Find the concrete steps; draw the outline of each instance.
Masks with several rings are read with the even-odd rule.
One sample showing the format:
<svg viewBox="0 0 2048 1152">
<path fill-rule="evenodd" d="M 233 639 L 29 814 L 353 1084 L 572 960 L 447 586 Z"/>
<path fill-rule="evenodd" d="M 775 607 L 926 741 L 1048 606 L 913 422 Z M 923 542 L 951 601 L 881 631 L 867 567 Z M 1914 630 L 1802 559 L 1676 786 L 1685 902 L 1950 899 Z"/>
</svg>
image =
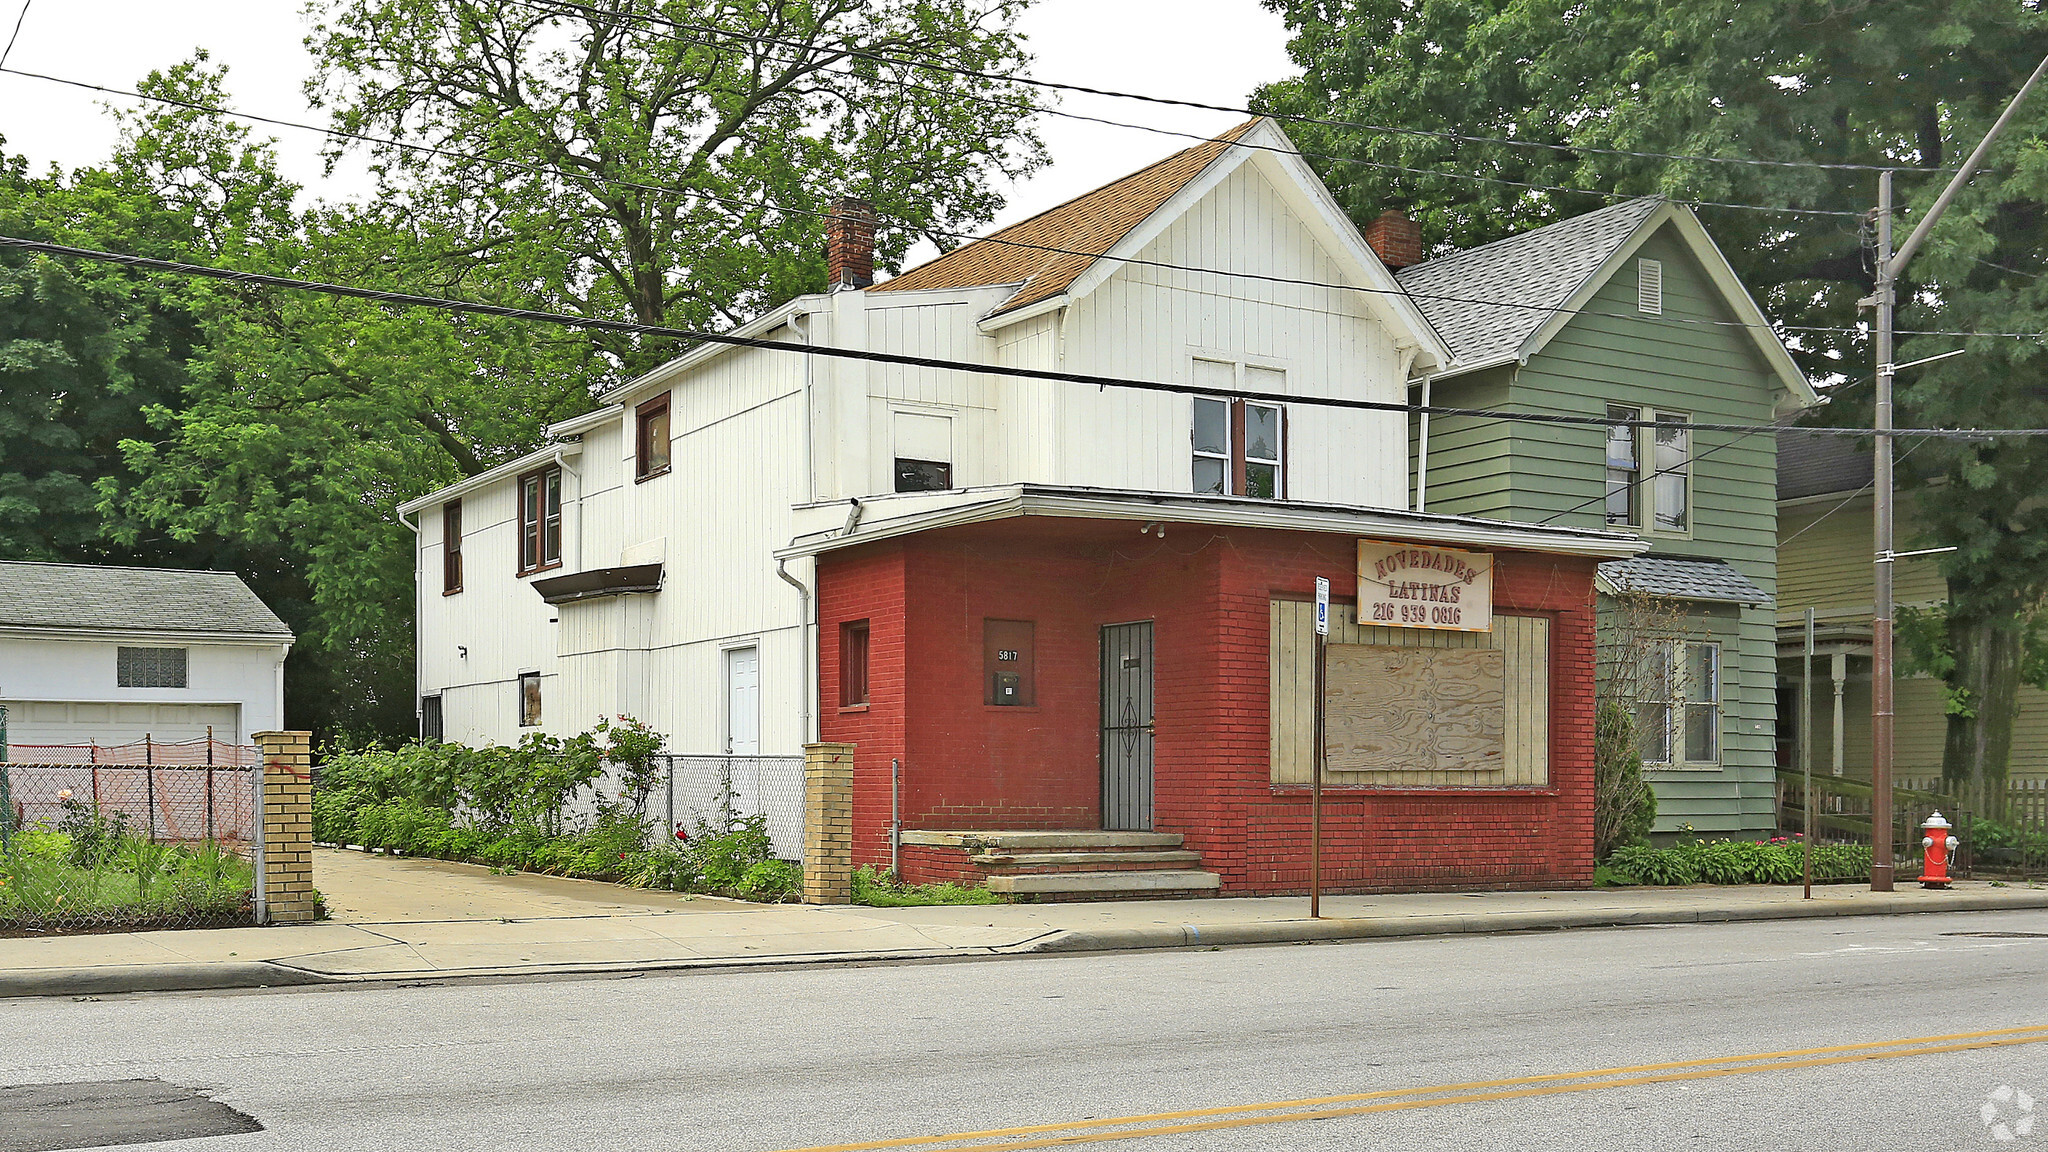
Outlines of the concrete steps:
<svg viewBox="0 0 2048 1152">
<path fill-rule="evenodd" d="M 1153 899 L 1212 895 L 1220 889 L 1220 876 L 1200 868 L 1200 853 L 1183 847 L 1183 837 L 1174 833 L 1082 830 L 994 830 L 904 831 L 902 844 L 959 853 L 964 863 L 980 873 L 989 889 L 1019 902 L 1051 902 L 1124 899 Z"/>
</svg>

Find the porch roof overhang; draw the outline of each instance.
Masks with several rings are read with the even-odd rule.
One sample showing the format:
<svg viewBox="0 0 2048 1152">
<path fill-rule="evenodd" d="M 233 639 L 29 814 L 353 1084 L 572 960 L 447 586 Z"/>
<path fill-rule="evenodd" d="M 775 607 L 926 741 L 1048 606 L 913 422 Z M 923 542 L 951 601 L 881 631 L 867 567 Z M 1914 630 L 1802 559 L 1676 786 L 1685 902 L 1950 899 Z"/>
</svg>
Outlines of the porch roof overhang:
<svg viewBox="0 0 2048 1152">
<path fill-rule="evenodd" d="M 560 605 L 589 599 L 633 593 L 654 593 L 661 588 L 664 564 L 655 563 L 589 570 L 531 581 L 530 586 L 549 605 Z"/>
<path fill-rule="evenodd" d="M 1539 552 L 1605 559 L 1630 558 L 1650 546 L 1635 534 L 1565 528 L 1350 505 L 1191 494 L 1029 484 L 1018 484 L 921 493 L 907 493 L 798 505 L 799 534 L 775 558 L 796 559 L 933 530 L 1028 516 L 1318 532 L 1487 549 Z"/>
</svg>

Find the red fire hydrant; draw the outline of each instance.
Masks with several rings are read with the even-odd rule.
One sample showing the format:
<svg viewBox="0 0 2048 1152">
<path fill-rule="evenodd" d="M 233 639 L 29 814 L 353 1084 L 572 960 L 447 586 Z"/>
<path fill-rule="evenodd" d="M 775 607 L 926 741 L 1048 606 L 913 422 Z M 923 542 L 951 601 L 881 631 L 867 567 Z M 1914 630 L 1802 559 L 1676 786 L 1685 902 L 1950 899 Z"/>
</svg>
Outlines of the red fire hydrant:
<svg viewBox="0 0 2048 1152">
<path fill-rule="evenodd" d="M 1923 870 L 1920 882 L 1923 888 L 1948 888 L 1950 880 L 1948 868 L 1955 851 L 1956 841 L 1949 833 L 1952 824 L 1937 811 L 1923 823 Z"/>
</svg>

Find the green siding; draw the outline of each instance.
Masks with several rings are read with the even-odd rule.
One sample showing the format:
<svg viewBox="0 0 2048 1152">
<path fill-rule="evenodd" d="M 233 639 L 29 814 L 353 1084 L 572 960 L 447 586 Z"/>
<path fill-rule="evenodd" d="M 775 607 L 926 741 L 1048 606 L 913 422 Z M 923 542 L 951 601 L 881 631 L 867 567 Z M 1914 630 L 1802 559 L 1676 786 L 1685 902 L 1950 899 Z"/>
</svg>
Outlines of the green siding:
<svg viewBox="0 0 2048 1152">
<path fill-rule="evenodd" d="M 1601 417 L 1610 403 L 1689 414 L 1695 423 L 1769 423 L 1782 386 L 1734 315 L 1671 224 L 1627 260 L 1575 318 L 1525 365 L 1504 367 L 1436 385 L 1438 403 Z M 1604 430 L 1598 427 L 1439 420 L 1432 426 L 1428 510 L 1593 528 L 1604 527 Z M 1774 828 L 1776 622 L 1772 608 L 1722 608 L 1701 614 L 1723 649 L 1723 755 L 1720 769 L 1653 772 L 1659 803 L 1658 832 L 1676 832 L 1681 824 L 1714 834 L 1749 835 Z M 1768 593 L 1776 593 L 1775 437 L 1767 433 L 1694 432 L 1690 534 L 1646 534 L 1653 554 L 1726 560 Z M 1656 317 L 1637 313 L 1637 257 L 1664 263 L 1664 314 Z"/>
</svg>

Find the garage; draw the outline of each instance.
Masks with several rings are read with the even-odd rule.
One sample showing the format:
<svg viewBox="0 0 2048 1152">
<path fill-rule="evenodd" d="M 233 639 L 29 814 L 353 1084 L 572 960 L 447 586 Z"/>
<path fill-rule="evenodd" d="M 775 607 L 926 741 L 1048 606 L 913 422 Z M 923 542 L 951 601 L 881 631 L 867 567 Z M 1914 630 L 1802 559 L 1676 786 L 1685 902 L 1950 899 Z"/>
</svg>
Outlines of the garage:
<svg viewBox="0 0 2048 1152">
<path fill-rule="evenodd" d="M 248 737 L 241 729 L 239 704 L 0 701 L 8 711 L 8 742 L 17 748 L 35 745 L 97 745 L 101 747 L 141 742 L 174 743 L 202 740 L 210 735 L 219 742 L 240 744 Z"/>
</svg>

